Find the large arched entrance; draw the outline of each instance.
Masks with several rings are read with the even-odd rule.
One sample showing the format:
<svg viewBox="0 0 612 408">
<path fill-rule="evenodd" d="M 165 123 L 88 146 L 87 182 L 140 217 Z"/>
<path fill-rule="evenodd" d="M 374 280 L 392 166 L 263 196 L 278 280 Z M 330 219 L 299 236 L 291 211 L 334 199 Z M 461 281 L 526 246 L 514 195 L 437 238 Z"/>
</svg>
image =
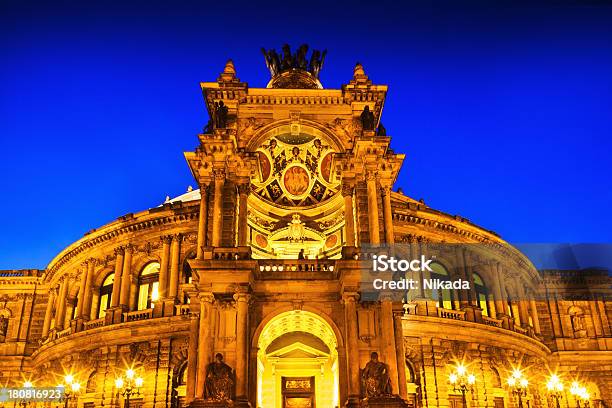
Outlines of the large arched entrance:
<svg viewBox="0 0 612 408">
<path fill-rule="evenodd" d="M 339 406 L 339 386 L 338 341 L 333 329 L 327 321 L 315 313 L 302 310 L 294 310 L 281 313 L 271 319 L 262 329 L 258 339 L 257 374 L 257 406 L 275 408 L 323 408 Z"/>
</svg>

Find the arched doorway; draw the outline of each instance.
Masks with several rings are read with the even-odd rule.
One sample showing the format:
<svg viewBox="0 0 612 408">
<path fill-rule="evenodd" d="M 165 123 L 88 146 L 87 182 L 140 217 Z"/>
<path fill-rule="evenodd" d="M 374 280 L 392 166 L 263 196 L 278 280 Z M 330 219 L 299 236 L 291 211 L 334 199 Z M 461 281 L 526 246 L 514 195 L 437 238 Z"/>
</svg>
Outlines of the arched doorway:
<svg viewBox="0 0 612 408">
<path fill-rule="evenodd" d="M 257 362 L 257 406 L 275 408 L 322 408 L 339 406 L 339 365 L 337 348 L 338 342 L 333 329 L 327 321 L 315 313 L 302 310 L 294 310 L 278 314 L 266 323 L 259 336 Z"/>
</svg>

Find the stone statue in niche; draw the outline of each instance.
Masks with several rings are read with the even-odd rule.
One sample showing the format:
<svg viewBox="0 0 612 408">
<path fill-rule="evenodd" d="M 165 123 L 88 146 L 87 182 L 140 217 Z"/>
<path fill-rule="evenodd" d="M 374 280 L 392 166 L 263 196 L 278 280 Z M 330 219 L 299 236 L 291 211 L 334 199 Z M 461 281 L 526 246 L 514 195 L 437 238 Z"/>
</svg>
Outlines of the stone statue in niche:
<svg viewBox="0 0 612 408">
<path fill-rule="evenodd" d="M 387 365 L 378 360 L 378 352 L 371 352 L 371 360 L 366 365 L 362 372 L 362 376 L 364 395 L 365 399 L 388 396 L 392 393 L 391 385 Z"/>
<path fill-rule="evenodd" d="M 371 111 L 370 110 L 368 105 L 366 105 L 360 116 L 362 127 L 364 131 L 373 131 L 375 127 L 375 118 L 373 112 Z"/>
<path fill-rule="evenodd" d="M 225 102 L 221 101 L 214 104 L 215 109 L 214 114 L 214 120 L 215 128 L 222 129 L 227 128 L 228 108 L 224 103 Z"/>
<path fill-rule="evenodd" d="M 209 364 L 206 369 L 205 392 L 205 399 L 212 401 L 232 401 L 232 390 L 234 383 L 232 376 L 233 373 L 232 368 L 223 361 L 223 356 L 220 352 L 215 355 L 215 361 Z"/>
</svg>

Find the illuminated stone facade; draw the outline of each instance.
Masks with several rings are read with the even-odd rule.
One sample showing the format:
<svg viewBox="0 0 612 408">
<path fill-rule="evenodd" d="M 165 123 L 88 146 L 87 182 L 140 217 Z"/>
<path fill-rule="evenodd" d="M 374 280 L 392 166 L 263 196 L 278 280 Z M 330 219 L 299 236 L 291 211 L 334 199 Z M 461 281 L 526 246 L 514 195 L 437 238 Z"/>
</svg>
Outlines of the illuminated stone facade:
<svg viewBox="0 0 612 408">
<path fill-rule="evenodd" d="M 55 386 L 69 372 L 83 385 L 76 401 L 80 407 L 124 406 L 113 384 L 131 366 L 145 380 L 140 395 L 132 398 L 131 407 L 228 406 L 227 402 L 207 400 L 212 384 L 206 370 L 218 352 L 233 370 L 231 395 L 234 405 L 266 408 L 388 406 L 461 407 L 464 401 L 448 380 L 457 363 L 462 361 L 477 380 L 465 399 L 470 407 L 515 407 L 520 403 L 506 383 L 513 369 L 520 368 L 530 382 L 520 404 L 555 406 L 544 385 L 550 373 L 557 372 L 567 383 L 575 379 L 588 386 L 592 405 L 612 404 L 612 314 L 609 276 L 602 271 L 540 271 L 497 235 L 458 216 L 447 215 L 392 189 L 405 156 L 390 150 L 390 138 L 379 124 L 388 87 L 373 84 L 360 64 L 355 67 L 352 79 L 340 89 L 324 89 L 318 79 L 319 64 L 301 65 L 299 52 L 292 67 L 267 62 L 274 75 L 267 88 L 252 88 L 239 80 L 230 60 L 217 81 L 201 83 L 206 106 L 213 119 L 199 138 L 198 148 L 184 154 L 199 188 L 149 210 L 126 215 L 90 232 L 56 256 L 45 270 L 0 271 L 0 384 L 18 386 L 30 379 L 37 386 Z M 475 244 L 444 253 L 436 259 L 436 273 L 471 281 L 472 291 L 448 292 L 437 301 L 418 296 L 402 301 L 384 295 L 372 302 L 360 297 L 361 277 L 370 264 L 362 248 L 368 244 L 410 244 L 415 256 L 426 252 L 428 243 Z M 387 368 L 393 396 L 365 401 L 362 371 L 375 351 Z M 576 400 L 566 391 L 560 405 L 576 406 Z M 366 105 L 373 115 L 374 127 L 363 114 Z"/>
</svg>

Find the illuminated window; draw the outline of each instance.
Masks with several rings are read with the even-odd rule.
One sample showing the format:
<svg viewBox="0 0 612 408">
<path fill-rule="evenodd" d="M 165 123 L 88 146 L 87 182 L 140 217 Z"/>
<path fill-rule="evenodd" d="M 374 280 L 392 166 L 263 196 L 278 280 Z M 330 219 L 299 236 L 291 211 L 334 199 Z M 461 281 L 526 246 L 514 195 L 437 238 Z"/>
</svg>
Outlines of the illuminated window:
<svg viewBox="0 0 612 408">
<path fill-rule="evenodd" d="M 110 307 L 111 303 L 112 291 L 114 280 L 114 273 L 110 273 L 104 280 L 100 289 L 99 293 L 100 299 L 99 303 L 97 316 L 100 318 L 104 317 L 106 313 L 106 310 Z"/>
<path fill-rule="evenodd" d="M 138 279 L 138 300 L 137 304 L 138 310 L 142 310 L 152 308 L 159 297 L 159 276 L 160 264 L 156 262 L 153 262 L 146 265 L 141 272 Z"/>
<path fill-rule="evenodd" d="M 490 316 L 490 312 L 488 308 L 487 298 L 488 296 L 488 290 L 484 283 L 482 277 L 477 273 L 473 273 L 474 284 L 478 305 L 482 310 L 482 314 L 486 316 Z"/>
<path fill-rule="evenodd" d="M 447 309 L 453 309 L 454 307 L 453 297 L 452 290 L 448 289 L 436 289 L 432 291 L 432 298 L 438 302 L 439 307 Z M 432 263 L 430 266 L 433 272 L 431 272 L 431 279 L 437 279 L 443 281 L 449 281 L 449 274 L 445 267 L 438 263 Z"/>
<path fill-rule="evenodd" d="M 190 253 L 186 255 L 184 261 L 183 260 L 182 277 L 182 282 L 186 284 L 188 284 L 192 283 L 192 270 L 189 264 L 189 260 L 195 259 L 196 258 L 196 254 L 194 252 L 190 252 Z"/>
</svg>

